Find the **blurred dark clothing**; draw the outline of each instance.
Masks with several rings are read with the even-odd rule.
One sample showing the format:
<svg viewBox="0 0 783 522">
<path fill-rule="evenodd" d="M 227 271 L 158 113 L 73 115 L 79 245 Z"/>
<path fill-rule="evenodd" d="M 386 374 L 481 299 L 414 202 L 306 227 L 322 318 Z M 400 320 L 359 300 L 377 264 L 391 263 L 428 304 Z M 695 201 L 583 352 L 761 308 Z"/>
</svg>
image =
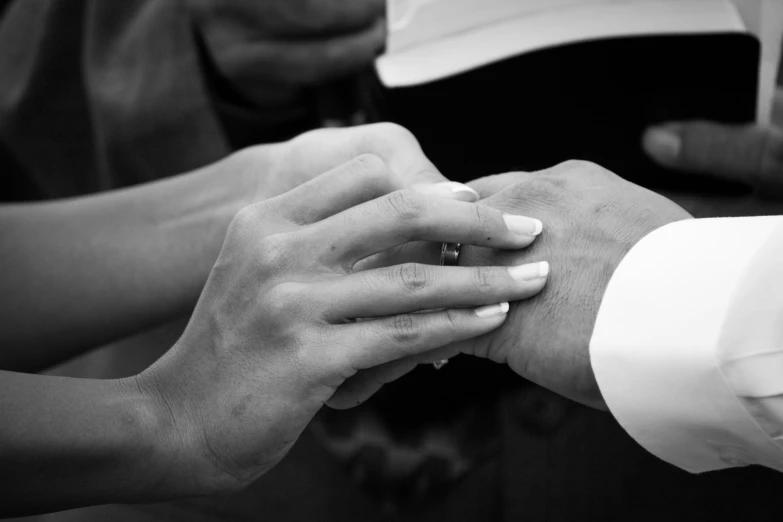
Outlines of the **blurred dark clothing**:
<svg viewBox="0 0 783 522">
<path fill-rule="evenodd" d="M 469 476 L 439 502 L 424 509 L 394 513 L 385 511 L 358 488 L 307 431 L 299 440 L 287 458 L 243 492 L 219 497 L 192 499 L 166 504 L 135 506 L 103 506 L 45 517 L 45 522 L 149 522 L 254 521 L 277 522 L 494 522 L 547 521 L 554 522 L 611 521 L 657 522 L 661 520 L 694 522 L 774 520 L 776 500 L 780 485 L 779 473 L 763 468 L 733 469 L 696 477 L 656 459 L 633 441 L 609 414 L 568 403 L 568 414 L 555 432 L 537 433 L 524 428 L 531 419 L 524 417 L 511 399 L 497 403 L 502 422 L 497 429 L 503 444 L 502 458 L 488 462 Z M 562 405 L 565 400 L 541 389 L 535 400 Z M 399 407 L 404 408 L 408 403 L 402 400 Z"/>
<path fill-rule="evenodd" d="M 140 183 L 184 172 L 215 161 L 237 148 L 251 144 L 284 140 L 316 125 L 315 115 L 307 103 L 289 107 L 259 110 L 245 103 L 215 72 L 184 7 L 180 1 L 136 0 L 6 0 L 0 28 L 0 153 L 3 199 L 32 199 L 70 196 Z"/>
</svg>

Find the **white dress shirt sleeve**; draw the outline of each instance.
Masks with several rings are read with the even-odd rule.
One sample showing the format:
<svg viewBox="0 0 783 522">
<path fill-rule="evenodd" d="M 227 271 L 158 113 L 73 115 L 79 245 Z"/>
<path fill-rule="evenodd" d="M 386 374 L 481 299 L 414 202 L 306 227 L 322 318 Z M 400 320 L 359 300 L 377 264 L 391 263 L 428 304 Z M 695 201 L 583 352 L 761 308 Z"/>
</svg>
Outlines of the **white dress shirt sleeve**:
<svg viewBox="0 0 783 522">
<path fill-rule="evenodd" d="M 783 216 L 750 218 L 695 219 L 672 223 L 653 232 L 636 244 L 619 265 L 605 293 L 590 344 L 591 363 L 605 401 L 616 419 L 643 447 L 660 458 L 693 473 L 757 463 L 783 472 Z"/>
</svg>

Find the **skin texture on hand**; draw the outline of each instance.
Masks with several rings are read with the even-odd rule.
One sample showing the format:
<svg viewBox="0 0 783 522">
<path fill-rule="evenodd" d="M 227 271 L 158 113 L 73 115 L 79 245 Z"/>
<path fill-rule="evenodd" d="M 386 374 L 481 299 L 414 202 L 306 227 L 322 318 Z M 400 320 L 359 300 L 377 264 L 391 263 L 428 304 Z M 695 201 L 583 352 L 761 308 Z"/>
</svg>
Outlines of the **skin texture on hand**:
<svg viewBox="0 0 783 522">
<path fill-rule="evenodd" d="M 588 406 L 606 409 L 590 365 L 589 343 L 604 292 L 616 268 L 627 252 L 648 233 L 668 223 L 691 217 L 683 209 L 665 198 L 631 183 L 594 164 L 574 160 L 537 173 L 510 173 L 480 179 L 470 184 L 485 198 L 480 203 L 507 212 L 522 214 L 540 219 L 544 225 L 542 236 L 529 248 L 522 251 L 507 251 L 470 247 L 463 249 L 460 265 L 505 265 L 548 260 L 551 268 L 548 284 L 541 294 L 530 300 L 512 304 L 508 320 L 497 331 L 463 343 L 461 351 L 508 365 L 519 375 L 551 390 Z"/>
<path fill-rule="evenodd" d="M 284 143 L 247 148 L 232 155 L 231 169 L 241 172 L 245 180 L 239 183 L 244 187 L 248 187 L 246 204 L 251 204 L 286 192 L 337 166 L 364 154 L 371 154 L 382 159 L 393 173 L 399 177 L 405 186 L 446 182 L 447 180 L 425 156 L 417 140 L 409 130 L 392 123 L 379 123 L 345 128 L 327 128 L 308 131 Z M 258 167 L 260 158 L 265 158 L 263 172 Z M 474 196 L 465 194 L 464 201 L 475 201 Z"/>
<path fill-rule="evenodd" d="M 369 65 L 385 44 L 385 0 L 187 0 L 198 31 L 201 35 L 218 70 L 249 100 L 260 107 L 271 107 L 291 102 L 302 93 L 303 88 L 316 85 L 345 75 Z"/>
<path fill-rule="evenodd" d="M 139 387 L 157 398 L 175 427 L 166 447 L 181 447 L 186 458 L 183 473 L 199 482 L 195 495 L 245 487 L 283 458 L 312 418 L 328 400 L 342 407 L 357 405 L 375 392 L 380 386 L 432 357 L 431 352 L 446 345 L 445 356 L 456 354 L 456 342 L 488 332 L 503 323 L 508 308 L 499 304 L 532 296 L 545 285 L 545 276 L 515 277 L 505 267 L 465 268 L 409 264 L 359 271 L 353 269 L 359 260 L 412 240 L 459 242 L 501 248 L 523 248 L 536 238 L 516 229 L 496 210 L 461 201 L 451 189 L 442 198 L 400 188 L 406 186 L 379 156 L 362 155 L 277 198 L 244 208 L 232 222 L 223 247 L 190 322 L 177 345 L 137 379 Z M 343 382 L 364 370 L 362 378 L 343 390 Z"/>
<path fill-rule="evenodd" d="M 377 124 L 351 128 L 314 130 L 284 143 L 249 147 L 197 171 L 135 187 L 92 196 L 43 203 L 11 205 L 0 208 L 0 252 L 5 264 L 0 289 L 7 298 L 0 308 L 0 341 L 16 349 L 0 353 L 0 368 L 19 371 L 37 371 L 106 342 L 120 338 L 191 312 L 221 247 L 230 221 L 241 208 L 282 194 L 358 156 L 369 153 L 382 159 L 405 186 L 416 186 L 420 192 L 453 196 L 463 201 L 476 201 L 479 196 L 463 186 L 459 193 L 447 190 L 448 186 L 431 184 L 446 181 L 423 153 L 412 133 L 395 124 Z"/>
</svg>

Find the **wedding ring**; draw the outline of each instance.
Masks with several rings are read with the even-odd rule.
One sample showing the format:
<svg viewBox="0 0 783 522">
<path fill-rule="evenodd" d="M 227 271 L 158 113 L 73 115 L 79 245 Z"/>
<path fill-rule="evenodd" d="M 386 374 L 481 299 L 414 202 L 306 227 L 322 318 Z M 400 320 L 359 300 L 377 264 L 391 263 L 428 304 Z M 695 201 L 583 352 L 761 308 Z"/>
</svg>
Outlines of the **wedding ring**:
<svg viewBox="0 0 783 522">
<path fill-rule="evenodd" d="M 460 243 L 443 243 L 441 251 L 440 264 L 442 266 L 457 266 L 459 258 L 460 252 Z"/>
<path fill-rule="evenodd" d="M 443 243 L 441 250 L 440 263 L 441 266 L 457 266 L 458 264 L 460 252 L 460 243 Z M 443 359 L 432 363 L 433 367 L 437 370 L 441 369 L 444 365 L 448 363 L 448 359 Z"/>
</svg>

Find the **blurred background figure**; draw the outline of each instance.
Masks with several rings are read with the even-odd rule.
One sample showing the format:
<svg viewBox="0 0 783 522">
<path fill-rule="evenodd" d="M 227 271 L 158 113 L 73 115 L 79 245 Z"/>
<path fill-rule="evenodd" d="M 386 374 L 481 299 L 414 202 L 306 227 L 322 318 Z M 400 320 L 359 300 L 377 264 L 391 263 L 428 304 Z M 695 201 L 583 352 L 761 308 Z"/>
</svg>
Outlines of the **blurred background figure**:
<svg viewBox="0 0 783 522">
<path fill-rule="evenodd" d="M 644 133 L 643 144 L 645 152 L 658 163 L 666 168 L 686 173 L 695 173 L 737 182 L 747 183 L 753 187 L 755 196 L 763 200 L 783 200 L 783 87 L 778 87 L 774 96 L 770 123 L 765 125 L 754 124 L 730 125 L 707 121 L 668 122 L 650 128 Z"/>
<path fill-rule="evenodd" d="M 345 100 L 351 100 L 351 74 L 369 64 L 384 45 L 384 0 L 308 1 L 187 0 L 175 1 L 133 0 L 112 3 L 99 0 L 4 0 L 0 37 L 0 135 L 4 159 L 16 167 L 11 174 L 6 166 L 2 184 L 5 199 L 68 196 L 137 183 L 191 170 L 225 156 L 231 151 L 251 144 L 284 140 L 320 124 L 324 117 L 321 100 L 341 84 Z M 331 112 L 352 114 L 347 102 Z"/>
</svg>

